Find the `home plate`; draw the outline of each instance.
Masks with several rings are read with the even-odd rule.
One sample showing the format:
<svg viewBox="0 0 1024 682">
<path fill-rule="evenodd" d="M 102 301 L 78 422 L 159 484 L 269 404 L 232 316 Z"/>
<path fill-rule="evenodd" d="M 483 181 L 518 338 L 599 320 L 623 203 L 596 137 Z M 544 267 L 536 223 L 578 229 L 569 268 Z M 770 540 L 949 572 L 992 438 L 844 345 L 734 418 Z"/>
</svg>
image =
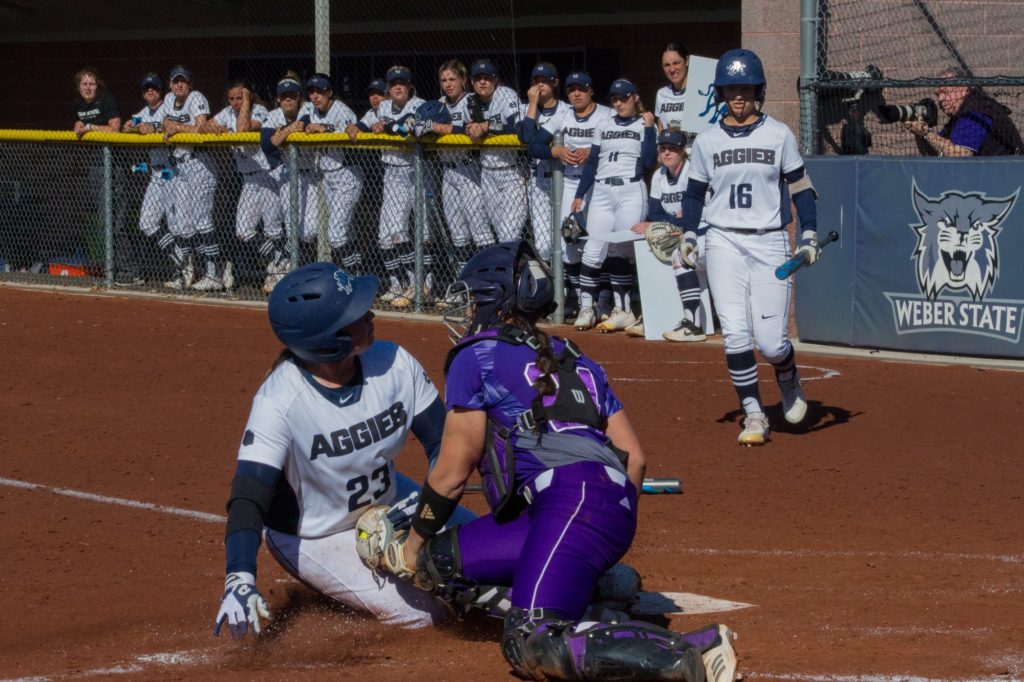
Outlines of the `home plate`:
<svg viewBox="0 0 1024 682">
<path fill-rule="evenodd" d="M 692 614 L 714 613 L 741 609 L 754 606 L 750 604 L 714 598 L 707 596 L 682 592 L 640 592 L 630 609 L 631 613 L 635 615 Z"/>
</svg>

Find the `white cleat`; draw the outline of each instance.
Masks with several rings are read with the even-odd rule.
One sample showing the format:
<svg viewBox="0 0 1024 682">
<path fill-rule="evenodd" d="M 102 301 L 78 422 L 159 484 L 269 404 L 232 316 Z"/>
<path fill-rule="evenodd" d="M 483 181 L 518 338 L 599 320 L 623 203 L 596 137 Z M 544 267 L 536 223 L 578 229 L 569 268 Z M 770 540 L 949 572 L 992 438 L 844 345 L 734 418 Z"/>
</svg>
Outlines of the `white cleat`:
<svg viewBox="0 0 1024 682">
<path fill-rule="evenodd" d="M 720 642 L 703 653 L 703 657 L 708 682 L 734 682 L 737 676 L 737 657 L 731 641 L 736 639 L 736 635 L 725 625 L 717 625 Z"/>
<path fill-rule="evenodd" d="M 637 319 L 631 311 L 625 311 L 615 307 L 607 320 L 598 324 L 597 329 L 603 333 L 609 333 L 623 330 L 637 323 Z"/>
<path fill-rule="evenodd" d="M 209 275 L 206 275 L 193 285 L 192 289 L 196 291 L 209 292 L 222 291 L 225 287 L 223 282 L 219 279 Z"/>
<path fill-rule="evenodd" d="M 683 319 L 673 330 L 669 331 L 663 332 L 663 338 L 670 341 L 681 342 L 697 342 L 706 340 L 706 336 L 702 329 L 693 322 L 687 319 Z"/>
<path fill-rule="evenodd" d="M 747 446 L 753 446 L 762 445 L 767 441 L 769 432 L 769 422 L 763 411 L 746 415 L 743 424 L 743 428 L 738 439 L 740 445 Z"/>
<path fill-rule="evenodd" d="M 573 325 L 578 330 L 588 330 L 593 328 L 596 323 L 596 311 L 593 307 L 582 308 Z"/>
<path fill-rule="evenodd" d="M 635 324 L 628 326 L 625 330 L 625 334 L 630 337 L 639 338 L 645 337 L 644 325 L 642 315 Z"/>
<path fill-rule="evenodd" d="M 230 261 L 226 261 L 223 268 L 222 281 L 224 288 L 229 291 L 235 288 L 236 281 L 233 272 L 233 263 Z"/>
<path fill-rule="evenodd" d="M 803 421 L 806 416 L 807 410 L 807 403 L 801 385 L 799 374 L 796 374 L 789 382 L 780 382 L 779 384 L 782 395 L 782 400 L 784 415 L 787 422 L 794 425 L 799 424 Z"/>
</svg>

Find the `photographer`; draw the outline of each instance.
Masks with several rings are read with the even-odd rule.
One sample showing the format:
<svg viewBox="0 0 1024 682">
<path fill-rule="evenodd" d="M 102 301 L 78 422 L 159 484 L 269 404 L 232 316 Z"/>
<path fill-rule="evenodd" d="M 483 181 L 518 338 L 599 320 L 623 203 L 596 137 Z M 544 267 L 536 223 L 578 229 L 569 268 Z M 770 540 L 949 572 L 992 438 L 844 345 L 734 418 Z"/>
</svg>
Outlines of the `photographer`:
<svg viewBox="0 0 1024 682">
<path fill-rule="evenodd" d="M 936 96 L 939 107 L 950 118 L 938 132 L 933 131 L 924 120 L 904 121 L 903 126 L 918 137 L 918 143 L 922 154 L 955 157 L 1013 155 L 1024 153 L 1024 142 L 1009 116 L 1010 110 L 986 94 L 981 89 L 962 85 L 950 85 L 937 87 Z M 951 68 L 943 71 L 939 78 L 963 78 L 967 75 L 961 69 Z"/>
</svg>

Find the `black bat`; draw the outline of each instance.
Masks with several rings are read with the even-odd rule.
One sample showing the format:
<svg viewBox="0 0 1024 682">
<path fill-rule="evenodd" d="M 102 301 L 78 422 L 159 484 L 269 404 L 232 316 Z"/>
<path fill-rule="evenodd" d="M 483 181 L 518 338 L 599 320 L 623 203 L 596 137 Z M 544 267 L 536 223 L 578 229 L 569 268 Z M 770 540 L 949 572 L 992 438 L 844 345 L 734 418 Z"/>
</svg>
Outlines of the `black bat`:
<svg viewBox="0 0 1024 682">
<path fill-rule="evenodd" d="M 804 253 L 799 253 L 781 265 L 775 270 L 775 276 L 782 281 L 801 268 L 807 265 L 807 255 Z M 818 246 L 821 250 L 830 243 L 839 239 L 839 234 L 835 231 L 830 231 L 825 240 Z"/>
<path fill-rule="evenodd" d="M 678 478 L 644 478 L 641 492 L 644 494 L 683 494 L 682 480 Z M 464 488 L 466 492 L 482 492 L 482 485 L 474 483 L 467 483 Z"/>
</svg>

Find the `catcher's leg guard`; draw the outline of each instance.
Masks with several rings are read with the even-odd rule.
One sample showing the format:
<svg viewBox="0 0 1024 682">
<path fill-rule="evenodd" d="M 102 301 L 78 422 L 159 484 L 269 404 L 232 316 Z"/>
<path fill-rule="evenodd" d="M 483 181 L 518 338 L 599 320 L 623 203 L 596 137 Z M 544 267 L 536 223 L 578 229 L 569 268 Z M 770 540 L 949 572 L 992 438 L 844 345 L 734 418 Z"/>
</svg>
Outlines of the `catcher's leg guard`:
<svg viewBox="0 0 1024 682">
<path fill-rule="evenodd" d="M 514 607 L 506 617 L 502 645 L 503 654 L 516 673 L 529 679 L 584 680 L 596 682 L 623 682 L 633 680 L 680 680 L 686 682 L 706 682 L 705 668 L 698 648 L 678 634 L 651 624 L 633 621 L 620 624 L 585 622 L 568 622 L 536 609 L 529 618 L 527 611 Z"/>
<path fill-rule="evenodd" d="M 417 581 L 421 584 L 433 585 L 433 592 L 444 601 L 459 615 L 472 610 L 478 610 L 495 617 L 504 617 L 511 606 L 509 596 L 510 588 L 501 586 L 481 585 L 462 576 L 462 562 L 458 540 L 458 525 L 439 534 L 425 544 L 417 561 Z"/>
</svg>

